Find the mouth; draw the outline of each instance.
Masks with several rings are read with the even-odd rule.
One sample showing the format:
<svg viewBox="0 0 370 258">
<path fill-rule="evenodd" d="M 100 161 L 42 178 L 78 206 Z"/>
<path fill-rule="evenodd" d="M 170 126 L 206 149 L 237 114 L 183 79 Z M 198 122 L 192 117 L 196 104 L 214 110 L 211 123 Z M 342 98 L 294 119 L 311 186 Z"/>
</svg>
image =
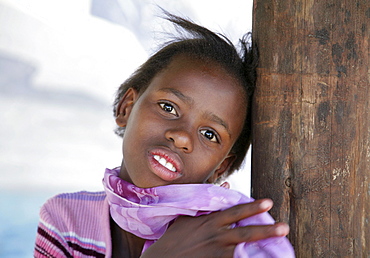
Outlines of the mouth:
<svg viewBox="0 0 370 258">
<path fill-rule="evenodd" d="M 152 171 L 159 177 L 163 180 L 166 181 L 173 181 L 181 177 L 182 177 L 181 168 L 181 161 L 177 155 L 169 151 L 161 149 L 157 149 L 152 151 L 151 151 L 149 155 L 149 162 L 152 168 Z"/>
<path fill-rule="evenodd" d="M 173 172 L 177 172 L 177 170 L 174 165 L 170 162 L 166 160 L 166 159 L 158 155 L 154 155 L 153 158 L 157 161 L 158 161 L 159 164 L 163 166 L 169 170 Z"/>
</svg>

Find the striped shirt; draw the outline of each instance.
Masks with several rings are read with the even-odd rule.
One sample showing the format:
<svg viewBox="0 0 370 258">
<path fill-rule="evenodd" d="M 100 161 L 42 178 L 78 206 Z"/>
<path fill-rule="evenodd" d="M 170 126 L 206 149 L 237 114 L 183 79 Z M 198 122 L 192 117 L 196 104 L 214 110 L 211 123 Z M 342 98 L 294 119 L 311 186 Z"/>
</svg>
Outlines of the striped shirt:
<svg viewBox="0 0 370 258">
<path fill-rule="evenodd" d="M 105 192 L 77 192 L 57 195 L 46 202 L 41 209 L 40 214 L 40 220 L 37 232 L 34 257 L 111 257 L 112 248 L 111 241 L 109 208 Z"/>
</svg>

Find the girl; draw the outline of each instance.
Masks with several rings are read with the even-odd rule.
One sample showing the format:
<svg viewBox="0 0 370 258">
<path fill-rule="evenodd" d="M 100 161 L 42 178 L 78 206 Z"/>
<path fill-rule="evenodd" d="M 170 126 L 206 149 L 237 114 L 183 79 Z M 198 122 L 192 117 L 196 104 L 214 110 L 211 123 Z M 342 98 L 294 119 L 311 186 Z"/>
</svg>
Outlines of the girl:
<svg viewBox="0 0 370 258">
<path fill-rule="evenodd" d="M 285 237 L 289 230 L 285 223 L 275 223 L 267 213 L 273 203 L 269 200 L 254 201 L 239 193 L 213 184 L 238 169 L 248 149 L 250 137 L 250 98 L 253 90 L 254 78 L 251 53 L 246 43 L 242 43 L 244 53 L 241 59 L 233 45 L 227 39 L 177 16 L 166 13 L 167 19 L 192 35 L 180 38 L 168 44 L 151 57 L 119 88 L 114 106 L 118 134 L 123 137 L 123 159 L 120 167 L 112 170 L 106 169 L 103 182 L 106 192 L 93 193 L 85 192 L 59 195 L 49 200 L 42 208 L 35 250 L 35 257 L 233 257 L 246 257 L 254 255 L 264 257 L 294 257 L 293 249 Z"/>
</svg>

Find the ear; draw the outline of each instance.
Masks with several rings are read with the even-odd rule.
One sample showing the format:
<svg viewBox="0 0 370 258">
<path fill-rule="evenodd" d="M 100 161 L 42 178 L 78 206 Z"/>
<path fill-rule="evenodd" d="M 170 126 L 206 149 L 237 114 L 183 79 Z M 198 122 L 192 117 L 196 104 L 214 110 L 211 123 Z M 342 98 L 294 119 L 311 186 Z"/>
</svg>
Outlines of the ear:
<svg viewBox="0 0 370 258">
<path fill-rule="evenodd" d="M 229 154 L 222 162 L 219 166 L 207 181 L 209 183 L 214 183 L 226 172 L 227 172 L 235 160 L 236 159 L 236 155 L 234 154 Z"/>
<path fill-rule="evenodd" d="M 125 127 L 127 124 L 128 119 L 134 104 L 138 97 L 138 91 L 132 88 L 129 88 L 124 95 L 120 101 L 117 107 L 116 112 L 116 124 L 120 127 Z"/>
</svg>

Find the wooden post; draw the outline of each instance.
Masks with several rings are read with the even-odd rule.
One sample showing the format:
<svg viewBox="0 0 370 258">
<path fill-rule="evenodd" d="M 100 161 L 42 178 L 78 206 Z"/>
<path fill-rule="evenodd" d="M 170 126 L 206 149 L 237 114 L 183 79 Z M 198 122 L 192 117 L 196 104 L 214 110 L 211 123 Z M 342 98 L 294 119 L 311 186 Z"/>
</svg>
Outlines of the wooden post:
<svg viewBox="0 0 370 258">
<path fill-rule="evenodd" d="M 253 39 L 258 48 L 260 57 L 258 68 L 257 84 L 253 105 L 252 194 L 256 198 L 270 197 L 274 200 L 275 206 L 271 212 L 277 220 L 289 222 L 291 228 L 290 239 L 295 248 L 297 257 L 370 257 L 370 86 L 369 82 L 370 62 L 370 1 L 366 0 L 254 0 Z"/>
</svg>

